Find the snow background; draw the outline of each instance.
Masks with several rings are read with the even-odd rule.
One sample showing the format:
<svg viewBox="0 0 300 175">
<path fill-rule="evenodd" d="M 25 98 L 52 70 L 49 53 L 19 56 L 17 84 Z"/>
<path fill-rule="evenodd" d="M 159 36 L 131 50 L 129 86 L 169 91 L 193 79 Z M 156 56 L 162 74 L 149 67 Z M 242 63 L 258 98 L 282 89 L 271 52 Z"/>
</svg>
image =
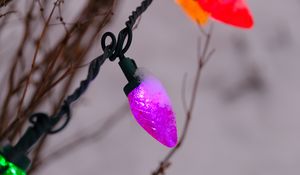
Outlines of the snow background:
<svg viewBox="0 0 300 175">
<path fill-rule="evenodd" d="M 184 146 L 173 158 L 171 167 L 166 173 L 172 175 L 193 174 L 218 175 L 295 175 L 300 173 L 300 142 L 299 138 L 300 128 L 300 89 L 299 68 L 300 36 L 299 32 L 300 0 L 294 0 L 285 1 L 279 0 L 269 0 L 261 1 L 247 0 L 255 19 L 255 28 L 249 31 L 237 29 L 215 22 L 212 45 L 216 52 L 206 66 L 202 75 L 195 109 L 191 125 Z M 197 56 L 197 44 L 200 34 L 198 27 L 187 18 L 173 0 L 155 1 L 143 16 L 138 29 L 134 31 L 133 42 L 127 56 L 134 58 L 140 67 L 145 67 L 153 73 L 163 82 L 172 100 L 177 117 L 179 134 L 182 130 L 185 115 L 182 106 L 181 93 L 183 75 L 188 72 L 188 80 L 187 89 L 191 91 L 192 81 L 195 75 Z M 118 175 L 134 175 L 149 174 L 156 169 L 159 163 L 169 150 L 147 135 L 136 123 L 133 118 L 128 112 L 124 112 L 121 120 L 103 136 L 86 143 L 60 158 L 43 167 L 35 174 L 48 175 L 52 174 L 65 175 L 90 175 L 95 174 Z M 99 76 L 81 101 L 75 104 L 72 121 L 65 131 L 58 135 L 52 136 L 45 156 L 65 143 L 69 141 L 71 137 L 81 135 L 92 128 L 97 129 L 112 113 L 126 102 L 126 97 L 122 90 L 127 81 L 116 63 L 107 62 L 103 67 Z M 112 31 L 116 33 L 124 27 L 124 23 L 131 12 L 142 1 L 136 0 L 121 1 L 112 23 L 105 31 Z M 102 52 L 99 42 L 90 55 L 91 60 Z M 84 77 L 86 73 L 83 69 L 78 81 Z"/>
</svg>

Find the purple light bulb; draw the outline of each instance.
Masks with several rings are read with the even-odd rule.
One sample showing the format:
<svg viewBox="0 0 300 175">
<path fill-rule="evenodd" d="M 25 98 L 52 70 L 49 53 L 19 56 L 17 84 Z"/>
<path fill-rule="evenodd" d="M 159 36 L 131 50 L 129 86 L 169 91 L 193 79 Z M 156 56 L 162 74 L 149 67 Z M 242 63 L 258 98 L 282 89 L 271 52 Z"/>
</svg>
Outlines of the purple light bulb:
<svg viewBox="0 0 300 175">
<path fill-rule="evenodd" d="M 177 142 L 177 132 L 175 115 L 172 109 L 172 106 L 169 98 L 165 90 L 159 80 L 151 76 L 143 76 L 140 85 L 134 89 L 128 94 L 128 98 L 131 111 L 137 122 L 153 137 L 157 140 L 164 145 L 168 147 L 172 147 L 176 146 Z"/>
</svg>

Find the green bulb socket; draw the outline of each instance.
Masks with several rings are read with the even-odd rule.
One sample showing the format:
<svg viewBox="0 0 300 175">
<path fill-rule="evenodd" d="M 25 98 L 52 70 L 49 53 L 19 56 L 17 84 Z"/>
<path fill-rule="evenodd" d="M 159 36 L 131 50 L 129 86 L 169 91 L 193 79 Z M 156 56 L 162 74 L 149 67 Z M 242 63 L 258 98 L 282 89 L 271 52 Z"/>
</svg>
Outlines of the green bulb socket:
<svg viewBox="0 0 300 175">
<path fill-rule="evenodd" d="M 13 147 L 8 145 L 8 146 L 3 147 L 0 151 L 0 175 L 26 175 L 26 170 L 29 166 L 30 165 L 30 161 L 25 155 L 21 154 L 16 154 L 17 152 Z"/>
<path fill-rule="evenodd" d="M 125 76 L 128 81 L 128 83 L 123 89 L 126 95 L 126 96 L 134 89 L 139 86 L 141 82 L 140 77 L 136 76 L 137 66 L 134 60 L 129 58 L 125 58 L 127 57 L 120 59 L 119 64 Z"/>
<path fill-rule="evenodd" d="M 0 174 L 3 175 L 26 175 L 26 174 L 25 170 L 24 170 L 20 168 L 14 164 L 6 160 L 6 159 L 1 153 L 0 155 Z"/>
</svg>

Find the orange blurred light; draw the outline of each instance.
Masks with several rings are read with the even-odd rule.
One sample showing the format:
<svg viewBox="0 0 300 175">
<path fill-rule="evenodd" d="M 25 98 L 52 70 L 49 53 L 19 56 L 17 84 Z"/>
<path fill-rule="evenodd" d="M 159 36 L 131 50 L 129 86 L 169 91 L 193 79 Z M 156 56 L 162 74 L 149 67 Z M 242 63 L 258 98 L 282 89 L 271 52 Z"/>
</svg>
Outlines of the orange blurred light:
<svg viewBox="0 0 300 175">
<path fill-rule="evenodd" d="M 183 8 L 183 9 L 189 17 L 197 22 L 201 25 L 203 25 L 207 23 L 209 16 L 217 20 L 229 25 L 242 28 L 252 28 L 254 24 L 253 18 L 251 13 L 245 1 L 246 0 L 176 0 L 177 4 Z"/>
<path fill-rule="evenodd" d="M 176 0 L 177 4 L 181 6 L 186 13 L 191 19 L 195 21 L 201 25 L 203 25 L 207 23 L 209 15 L 210 14 L 206 12 L 201 8 L 196 0 Z"/>
</svg>

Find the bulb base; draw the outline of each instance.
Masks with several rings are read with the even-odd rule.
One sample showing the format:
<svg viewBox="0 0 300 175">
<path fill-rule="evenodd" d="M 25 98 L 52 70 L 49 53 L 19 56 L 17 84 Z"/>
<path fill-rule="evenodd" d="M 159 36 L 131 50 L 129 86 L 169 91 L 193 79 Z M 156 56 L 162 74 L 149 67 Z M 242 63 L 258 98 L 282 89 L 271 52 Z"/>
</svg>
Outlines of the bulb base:
<svg viewBox="0 0 300 175">
<path fill-rule="evenodd" d="M 128 81 L 128 83 L 123 89 L 127 97 L 132 90 L 133 90 L 140 85 L 141 81 L 141 79 L 140 77 L 136 75 L 137 67 L 137 66 L 134 60 L 129 58 L 125 58 L 127 57 L 120 59 L 119 64 L 125 76 Z"/>
<path fill-rule="evenodd" d="M 0 155 L 2 155 L 8 161 L 12 163 L 19 168 L 24 171 L 30 166 L 30 159 L 25 155 L 20 153 L 11 146 L 9 145 L 8 145 L 4 147 L 0 150 Z"/>
</svg>

